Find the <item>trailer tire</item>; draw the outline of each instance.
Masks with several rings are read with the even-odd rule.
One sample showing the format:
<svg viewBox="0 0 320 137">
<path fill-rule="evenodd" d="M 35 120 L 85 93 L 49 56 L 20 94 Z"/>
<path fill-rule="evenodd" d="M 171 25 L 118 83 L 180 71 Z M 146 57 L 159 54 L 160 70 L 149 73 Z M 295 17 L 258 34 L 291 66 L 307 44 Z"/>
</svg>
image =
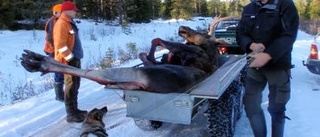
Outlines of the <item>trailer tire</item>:
<svg viewBox="0 0 320 137">
<path fill-rule="evenodd" d="M 152 131 L 156 130 L 161 127 L 163 122 L 150 120 L 135 118 L 134 117 L 134 121 L 137 126 L 141 129 L 145 131 Z"/>
<path fill-rule="evenodd" d="M 222 102 L 218 100 L 210 100 L 209 107 L 206 113 L 207 113 L 207 121 L 208 133 L 209 133 L 211 137 L 226 137 L 227 135 L 227 126 L 229 122 L 227 115 L 224 114 L 224 113 L 226 110 L 222 107 L 218 107 L 218 105 Z"/>
<path fill-rule="evenodd" d="M 208 122 L 207 124 L 209 133 L 211 136 L 212 137 L 232 137 L 234 133 L 235 129 L 235 121 L 236 123 L 235 116 L 235 110 L 233 106 L 234 102 L 234 98 L 232 96 L 228 96 L 230 97 L 226 100 L 222 101 L 218 100 L 216 100 L 211 104 L 212 108 L 209 108 L 211 112 L 210 113 L 208 116 Z"/>
<path fill-rule="evenodd" d="M 240 103 L 242 99 L 242 93 L 239 93 L 239 91 L 242 91 L 242 86 L 239 81 L 233 81 L 227 89 L 226 88 L 225 94 L 222 95 L 219 100 L 209 100 L 208 105 L 208 109 L 205 113 L 208 118 L 208 124 L 207 122 L 208 131 L 211 137 L 232 137 L 234 134 L 236 126 L 236 122 L 241 115 L 242 111 L 241 104 L 243 103 Z"/>
<path fill-rule="evenodd" d="M 244 108 L 243 101 L 243 89 L 244 91 L 243 87 L 243 83 L 242 85 L 241 81 L 234 81 L 234 87 L 235 87 L 233 92 L 232 94 L 234 95 L 235 101 L 234 105 L 235 109 L 235 113 L 236 121 L 240 119 L 242 117 L 243 109 L 244 111 L 243 106 Z"/>
</svg>

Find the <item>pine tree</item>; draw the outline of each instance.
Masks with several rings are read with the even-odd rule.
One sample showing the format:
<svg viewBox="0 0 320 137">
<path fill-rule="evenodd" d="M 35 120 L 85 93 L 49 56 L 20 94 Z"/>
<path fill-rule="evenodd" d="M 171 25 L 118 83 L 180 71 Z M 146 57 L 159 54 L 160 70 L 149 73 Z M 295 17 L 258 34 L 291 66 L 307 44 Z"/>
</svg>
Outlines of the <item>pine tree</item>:
<svg viewBox="0 0 320 137">
<path fill-rule="evenodd" d="M 310 19 L 310 15 L 311 1 L 313 0 L 306 0 L 306 3 L 304 12 L 303 16 L 307 19 Z"/>
<path fill-rule="evenodd" d="M 150 19 L 152 19 L 152 1 L 146 0 L 127 0 L 126 3 L 127 12 L 128 18 L 130 22 L 139 23 L 145 23 L 150 22 Z"/>
<path fill-rule="evenodd" d="M 193 13 L 198 16 L 207 16 L 208 14 L 207 4 L 206 0 L 193 0 Z"/>
<path fill-rule="evenodd" d="M 102 60 L 100 64 L 100 67 L 103 69 L 112 67 L 115 60 L 115 57 L 114 50 L 109 47 L 104 58 Z"/>
<path fill-rule="evenodd" d="M 4 0 L 0 0 L 0 14 L 1 12 L 0 21 L 0 29 L 6 29 L 10 28 L 13 23 L 14 23 L 15 17 L 14 12 L 11 10 L 10 10 L 12 6 L 12 2 Z"/>
<path fill-rule="evenodd" d="M 300 18 L 307 18 L 304 16 L 305 10 L 305 5 L 304 0 L 296 0 L 295 3 L 296 7 L 298 11 L 298 15 L 299 13 Z"/>
<path fill-rule="evenodd" d="M 164 0 L 161 10 L 161 13 L 162 17 L 166 19 L 167 18 L 171 18 L 172 17 L 171 14 L 170 14 L 173 8 L 173 0 Z"/>
<path fill-rule="evenodd" d="M 221 14 L 220 8 L 221 10 L 221 4 L 220 0 L 212 0 L 210 1 L 209 1 L 207 5 L 208 5 L 208 12 L 209 16 L 216 16 Z"/>
<path fill-rule="evenodd" d="M 150 1 L 152 2 L 152 17 L 153 19 L 158 18 L 159 18 L 161 13 L 160 14 L 161 6 L 161 0 L 154 0 Z"/>
<path fill-rule="evenodd" d="M 320 13 L 320 9 L 319 4 L 320 6 L 320 0 L 313 0 L 311 1 L 310 12 L 310 19 L 314 21 L 319 21 Z"/>
<path fill-rule="evenodd" d="M 181 18 L 185 19 L 189 19 L 193 16 L 192 13 L 192 0 L 173 0 L 173 8 L 170 14 L 171 14 L 172 17 L 177 19 Z"/>
</svg>

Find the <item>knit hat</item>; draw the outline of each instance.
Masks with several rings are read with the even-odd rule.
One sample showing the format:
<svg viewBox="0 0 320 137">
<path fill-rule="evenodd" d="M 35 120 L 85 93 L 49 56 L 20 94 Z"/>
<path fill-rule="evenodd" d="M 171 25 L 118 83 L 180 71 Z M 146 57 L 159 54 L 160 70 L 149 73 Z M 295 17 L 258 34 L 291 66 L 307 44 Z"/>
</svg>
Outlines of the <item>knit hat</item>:
<svg viewBox="0 0 320 137">
<path fill-rule="evenodd" d="M 71 10 L 77 11 L 78 10 L 74 3 L 69 1 L 66 1 L 62 3 L 61 12 Z"/>
<path fill-rule="evenodd" d="M 57 4 L 53 6 L 52 11 L 55 12 L 61 12 L 61 10 L 62 4 Z"/>
</svg>

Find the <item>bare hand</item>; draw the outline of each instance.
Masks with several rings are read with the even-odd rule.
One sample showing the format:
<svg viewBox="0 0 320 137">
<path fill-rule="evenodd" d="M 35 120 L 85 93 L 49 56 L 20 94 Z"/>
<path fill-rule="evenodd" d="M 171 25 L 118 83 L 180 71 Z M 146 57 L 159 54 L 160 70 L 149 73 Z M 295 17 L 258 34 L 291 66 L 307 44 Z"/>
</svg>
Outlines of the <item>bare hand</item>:
<svg viewBox="0 0 320 137">
<path fill-rule="evenodd" d="M 250 55 L 251 58 L 253 58 L 253 60 L 249 65 L 249 67 L 255 68 L 259 68 L 262 67 L 270 61 L 268 60 L 271 60 L 272 59 L 270 55 L 266 53 L 260 52 L 262 53 L 253 54 L 255 55 Z"/>
<path fill-rule="evenodd" d="M 250 47 L 249 48 L 253 51 L 258 51 L 256 50 L 264 51 L 265 47 L 262 43 L 251 43 Z"/>
</svg>

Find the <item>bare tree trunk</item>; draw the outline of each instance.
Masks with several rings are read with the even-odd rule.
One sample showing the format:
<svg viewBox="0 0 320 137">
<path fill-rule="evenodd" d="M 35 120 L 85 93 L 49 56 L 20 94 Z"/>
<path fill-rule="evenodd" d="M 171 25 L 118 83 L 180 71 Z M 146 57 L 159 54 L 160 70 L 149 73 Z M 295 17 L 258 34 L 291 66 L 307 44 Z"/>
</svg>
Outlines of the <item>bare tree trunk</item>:
<svg viewBox="0 0 320 137">
<path fill-rule="evenodd" d="M 152 0 L 152 18 L 155 19 L 155 0 Z"/>
<path fill-rule="evenodd" d="M 119 9 L 119 24 L 122 25 L 123 25 L 123 19 L 124 13 L 123 0 L 119 0 L 118 11 Z"/>
</svg>

